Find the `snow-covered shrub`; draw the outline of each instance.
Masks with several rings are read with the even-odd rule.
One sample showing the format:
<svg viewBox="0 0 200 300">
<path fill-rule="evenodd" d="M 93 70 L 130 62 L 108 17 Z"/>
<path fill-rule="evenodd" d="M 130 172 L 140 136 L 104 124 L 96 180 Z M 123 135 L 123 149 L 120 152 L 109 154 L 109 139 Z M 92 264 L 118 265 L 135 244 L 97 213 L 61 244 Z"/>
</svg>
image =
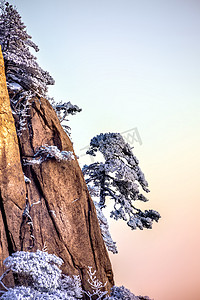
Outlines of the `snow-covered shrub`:
<svg viewBox="0 0 200 300">
<path fill-rule="evenodd" d="M 37 250 L 36 252 L 29 252 L 19 251 L 13 254 L 4 260 L 4 264 L 8 270 L 0 277 L 0 282 L 7 291 L 3 292 L 1 299 L 11 299 L 15 300 L 24 299 L 51 299 L 55 300 L 68 299 L 70 300 L 81 299 L 84 293 L 91 299 L 103 299 L 106 294 L 107 296 L 107 291 L 102 290 L 107 285 L 99 281 L 95 276 L 96 270 L 92 271 L 92 267 L 88 267 L 88 282 L 91 287 L 91 291 L 83 291 L 81 285 L 81 281 L 79 276 L 72 276 L 72 277 L 62 274 L 60 267 L 63 263 L 62 259 L 53 254 L 49 254 L 44 251 Z M 13 288 L 6 288 L 2 281 L 5 275 L 7 275 L 9 271 L 18 276 L 19 285 Z"/>
<path fill-rule="evenodd" d="M 68 161 L 73 160 L 75 159 L 74 155 L 72 151 L 61 151 L 56 147 L 58 146 L 50 145 L 42 145 L 44 146 L 40 146 L 36 153 L 34 154 L 33 159 L 27 159 L 23 162 L 28 165 L 35 164 L 40 164 L 45 161 L 49 159 L 54 159 L 59 162 L 64 161 Z"/>
<path fill-rule="evenodd" d="M 76 275 L 75 275 L 72 277 L 64 275 L 62 275 L 62 277 L 59 281 L 60 291 L 66 294 L 66 292 L 68 296 L 76 297 L 77 299 L 82 298 L 83 291 L 81 285 L 81 281 L 80 276 Z"/>
<path fill-rule="evenodd" d="M 23 277 L 24 279 L 23 284 L 37 289 L 37 290 L 44 291 L 55 289 L 59 287 L 59 280 L 61 276 L 61 271 L 59 267 L 62 265 L 63 261 L 55 255 L 44 252 L 37 249 L 37 252 L 31 252 L 19 251 L 13 254 L 4 260 L 4 264 L 7 268 L 13 271 L 13 273 L 19 274 L 23 282 Z"/>
<path fill-rule="evenodd" d="M 20 286 L 12 289 L 10 289 L 5 293 L 2 295 L 0 299 L 5 300 L 76 300 L 79 298 L 69 295 L 71 294 L 65 291 L 64 292 L 58 289 L 53 291 L 48 292 L 44 292 L 38 291 L 34 289 L 29 287 Z"/>
<path fill-rule="evenodd" d="M 110 300 L 152 300 L 147 296 L 136 296 L 128 289 L 123 286 L 117 287 L 118 286 L 114 286 L 111 291 L 111 297 L 107 298 Z"/>
<path fill-rule="evenodd" d="M 13 272 L 13 274 L 17 274 L 20 285 L 13 288 L 9 288 L 1 297 L 1 299 L 56 299 L 69 299 L 73 300 L 82 298 L 82 294 L 81 281 L 79 276 L 70 277 L 62 274 L 60 267 L 63 263 L 62 259 L 53 254 L 49 254 L 43 251 L 38 250 L 35 252 L 29 252 L 19 251 L 13 254 L 4 260 L 4 264 L 7 269 L 6 274 L 9 270 Z"/>
<path fill-rule="evenodd" d="M 87 295 L 88 299 L 93 300 L 99 300 L 103 299 L 108 300 L 150 300 L 148 297 L 136 296 L 123 286 L 119 287 L 114 286 L 111 290 L 111 297 L 105 289 L 107 283 L 101 283 L 96 276 L 96 270 L 92 271 L 92 267 L 88 266 L 88 282 L 90 286 L 90 290 L 84 291 L 82 289 L 80 276 L 72 276 L 72 277 L 62 274 L 60 267 L 63 263 L 62 259 L 53 254 L 49 254 L 44 251 L 37 250 L 36 252 L 29 252 L 19 251 L 13 254 L 4 260 L 4 264 L 8 270 L 0 277 L 0 283 L 6 291 L 1 291 L 0 299 L 5 300 L 74 300 L 83 299 L 83 294 Z M 18 285 L 13 288 L 7 288 L 3 283 L 3 279 L 11 270 L 18 278 Z"/>
</svg>

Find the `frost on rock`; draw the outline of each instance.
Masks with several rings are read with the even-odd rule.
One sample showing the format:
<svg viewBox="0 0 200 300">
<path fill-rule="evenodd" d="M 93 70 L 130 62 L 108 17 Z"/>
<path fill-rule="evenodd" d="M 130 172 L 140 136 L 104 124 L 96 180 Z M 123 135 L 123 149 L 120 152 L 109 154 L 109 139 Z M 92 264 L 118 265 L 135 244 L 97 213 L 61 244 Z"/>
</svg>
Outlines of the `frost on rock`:
<svg viewBox="0 0 200 300">
<path fill-rule="evenodd" d="M 43 145 L 45 146 L 40 146 L 38 150 L 33 157 L 33 159 L 25 159 L 24 163 L 27 165 L 38 164 L 40 164 L 45 161 L 49 159 L 54 159 L 59 162 L 64 161 L 68 161 L 73 160 L 75 159 L 74 155 L 72 151 L 61 151 L 56 147 L 58 146 L 48 145 Z"/>
<path fill-rule="evenodd" d="M 28 120 L 30 117 L 30 104 L 29 100 L 31 99 L 31 92 L 26 91 L 26 92 L 23 91 L 19 93 L 17 103 L 11 100 L 11 104 L 12 112 L 16 122 L 16 127 L 17 135 L 20 136 L 24 133 L 22 132 L 27 129 L 27 126 Z"/>
<path fill-rule="evenodd" d="M 27 184 L 32 182 L 31 181 L 25 174 L 24 176 L 24 180 L 26 184 L 27 182 Z"/>
<path fill-rule="evenodd" d="M 118 253 L 116 245 L 116 242 L 114 242 L 109 231 L 109 227 L 108 222 L 102 211 L 103 210 L 99 207 L 99 203 L 98 203 L 95 201 L 93 201 L 95 205 L 98 220 L 101 231 L 102 236 L 105 244 L 108 250 L 112 252 L 114 254 Z"/>
<path fill-rule="evenodd" d="M 147 210 L 143 211 L 134 205 L 135 201 L 140 201 L 144 202 L 148 201 L 144 195 L 140 193 L 140 186 L 145 192 L 149 192 L 148 188 L 148 184 L 143 173 L 140 168 L 138 159 L 135 157 L 129 144 L 125 142 L 122 136 L 118 133 L 108 133 L 102 134 L 102 133 L 92 139 L 90 143 L 90 148 L 86 153 L 96 157 L 97 151 L 104 155 L 104 162 L 96 162 L 89 165 L 85 165 L 82 170 L 85 177 L 86 182 L 99 198 L 99 207 L 102 208 L 106 206 L 106 199 L 108 198 L 114 200 L 114 206 L 110 216 L 116 220 L 121 219 L 125 220 L 132 230 L 138 228 L 140 229 L 147 228 L 151 229 L 154 221 L 158 222 L 160 215 L 157 211 L 151 210 Z"/>
<path fill-rule="evenodd" d="M 79 276 L 70 277 L 62 274 L 60 267 L 63 263 L 62 259 L 53 254 L 50 254 L 49 253 L 38 250 L 35 252 L 29 252 L 19 251 L 13 254 L 4 260 L 4 264 L 8 270 L 6 271 L 11 271 L 18 276 L 21 285 L 14 288 L 9 288 L 1 297 L 1 299 L 69 299 L 73 300 L 82 298 L 82 294 L 81 281 Z"/>
</svg>

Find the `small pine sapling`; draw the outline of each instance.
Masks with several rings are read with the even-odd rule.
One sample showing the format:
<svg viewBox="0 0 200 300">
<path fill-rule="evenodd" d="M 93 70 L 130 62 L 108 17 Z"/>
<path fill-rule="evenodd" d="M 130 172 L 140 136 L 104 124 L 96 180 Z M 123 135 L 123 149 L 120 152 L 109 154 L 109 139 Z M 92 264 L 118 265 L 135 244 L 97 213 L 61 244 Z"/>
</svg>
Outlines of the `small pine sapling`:
<svg viewBox="0 0 200 300">
<path fill-rule="evenodd" d="M 70 101 L 66 102 L 61 102 L 63 101 L 57 102 L 53 99 L 55 98 L 48 98 L 48 99 L 56 113 L 61 124 L 66 133 L 70 136 L 70 131 L 71 129 L 65 122 L 69 121 L 68 118 L 69 115 L 74 115 L 77 113 L 82 111 L 83 110 L 76 105 L 71 104 L 71 102 Z"/>
<path fill-rule="evenodd" d="M 88 282 L 90 284 L 92 291 L 93 292 L 88 291 L 84 291 L 84 293 L 88 296 L 90 300 L 95 299 L 99 300 L 101 299 L 108 299 L 107 294 L 109 292 L 101 290 L 106 286 L 107 282 L 103 284 L 102 282 L 98 280 L 95 274 L 96 274 L 96 270 L 92 271 L 92 267 L 90 266 L 88 266 L 88 270 L 87 272 L 89 277 Z M 106 295 L 106 298 L 105 297 Z"/>
</svg>

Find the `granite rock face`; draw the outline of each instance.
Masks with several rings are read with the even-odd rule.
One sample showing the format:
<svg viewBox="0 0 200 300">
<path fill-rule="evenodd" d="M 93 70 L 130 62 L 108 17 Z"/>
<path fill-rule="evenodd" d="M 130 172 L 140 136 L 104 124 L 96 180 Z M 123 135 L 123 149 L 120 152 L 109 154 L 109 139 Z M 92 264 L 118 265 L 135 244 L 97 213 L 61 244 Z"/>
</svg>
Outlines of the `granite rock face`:
<svg viewBox="0 0 200 300">
<path fill-rule="evenodd" d="M 101 234 L 94 206 L 75 155 L 73 160 L 58 160 L 53 157 L 47 157 L 40 163 L 35 163 L 35 155 L 41 146 L 56 146 L 59 151 L 73 151 L 72 143 L 62 128 L 54 110 L 46 99 L 37 97 L 30 99 L 27 106 L 27 116 L 23 121 L 23 131 L 19 127 L 19 119 L 15 115 L 15 124 L 13 119 L 5 79 L 2 56 L 0 56 L 0 198 L 0 275 L 4 271 L 2 262 L 8 255 L 17 250 L 32 251 L 41 250 L 45 246 L 48 252 L 56 254 L 64 260 L 63 272 L 68 275 L 80 275 L 84 290 L 90 289 L 87 275 L 88 266 L 92 266 L 97 272 L 97 278 L 104 283 L 107 281 L 106 288 L 109 292 L 114 283 L 111 265 Z M 17 138 L 16 127 L 19 133 Z M 25 184 L 24 175 L 26 179 Z"/>
<path fill-rule="evenodd" d="M 17 134 L 16 133 L 15 125 L 10 106 L 10 101 L 6 85 L 6 80 L 4 70 L 4 62 L 1 52 L 0 55 L 0 273 L 3 273 L 4 269 L 3 264 L 3 260 L 10 254 L 20 248 L 19 233 L 19 225 L 21 221 L 23 209 L 26 198 L 26 190 L 20 157 Z M 11 277 L 7 281 L 12 282 Z"/>
</svg>

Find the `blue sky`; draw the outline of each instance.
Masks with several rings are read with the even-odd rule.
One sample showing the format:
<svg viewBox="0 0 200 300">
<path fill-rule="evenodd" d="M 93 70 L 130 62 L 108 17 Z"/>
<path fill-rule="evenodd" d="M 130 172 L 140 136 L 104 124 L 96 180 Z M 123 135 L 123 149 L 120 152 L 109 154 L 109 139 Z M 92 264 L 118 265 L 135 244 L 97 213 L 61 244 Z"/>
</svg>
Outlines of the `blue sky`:
<svg viewBox="0 0 200 300">
<path fill-rule="evenodd" d="M 199 35 L 199 3 L 194 1 L 98 1 L 32 1 L 13 1 L 23 15 L 23 19 L 33 39 L 39 46 L 41 50 L 38 55 L 40 64 L 49 71 L 56 80 L 56 86 L 50 89 L 50 94 L 59 100 L 68 100 L 81 106 L 83 110 L 81 115 L 73 118 L 73 124 L 74 140 L 81 128 L 80 124 L 84 122 L 85 133 L 77 140 L 77 148 L 83 146 L 94 135 L 102 131 L 122 131 L 137 126 L 142 132 L 147 126 L 149 131 L 153 123 L 160 123 L 160 135 L 166 126 L 163 122 L 168 123 L 167 128 L 176 126 L 176 117 L 188 110 L 193 113 L 199 105 L 198 97 L 199 93 L 198 83 L 199 75 L 199 52 L 200 48 Z"/>
<path fill-rule="evenodd" d="M 72 136 L 76 153 L 82 155 L 80 149 L 88 145 L 91 137 L 102 132 L 122 132 L 137 127 L 143 144 L 135 143 L 135 153 L 139 160 L 150 186 L 149 207 L 160 211 L 162 219 L 151 231 L 139 232 L 132 232 L 121 223 L 111 222 L 111 229 L 121 251 L 116 257 L 111 256 L 117 284 L 123 284 L 137 294 L 147 294 L 151 297 L 160 300 L 191 299 L 196 300 L 200 298 L 199 284 L 196 279 L 200 265 L 196 258 L 200 248 L 195 232 L 200 226 L 198 214 L 199 206 L 197 199 L 199 194 L 198 190 L 200 106 L 200 58 L 200 2 L 196 0 L 153 1 L 119 0 L 74 0 L 40 1 L 14 0 L 9 2 L 17 5 L 19 11 L 30 35 L 39 47 L 38 59 L 41 66 L 50 72 L 57 84 L 49 89 L 49 94 L 57 100 L 70 101 L 84 109 L 81 113 L 71 118 Z M 84 164 L 84 155 L 79 161 Z"/>
</svg>

